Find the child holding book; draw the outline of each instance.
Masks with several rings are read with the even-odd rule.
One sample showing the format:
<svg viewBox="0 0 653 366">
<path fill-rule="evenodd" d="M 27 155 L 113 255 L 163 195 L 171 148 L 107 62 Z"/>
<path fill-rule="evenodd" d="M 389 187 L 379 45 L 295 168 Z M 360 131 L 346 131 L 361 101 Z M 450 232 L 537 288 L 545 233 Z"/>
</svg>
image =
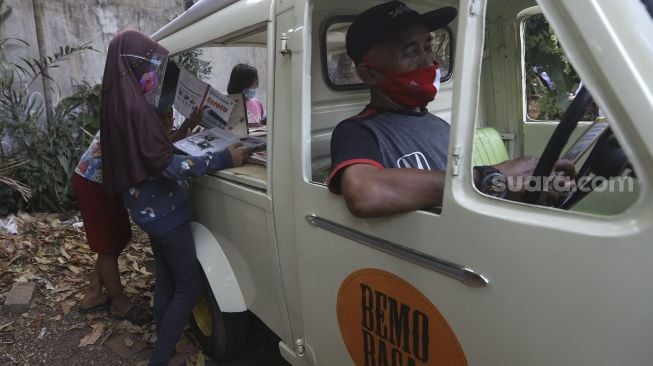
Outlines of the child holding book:
<svg viewBox="0 0 653 366">
<path fill-rule="evenodd" d="M 241 165 L 249 151 L 239 149 L 235 144 L 223 151 L 195 157 L 176 155 L 155 110 L 161 89 L 160 82 L 163 78 L 162 65 L 166 64 L 167 50 L 140 32 L 130 30 L 119 33 L 110 43 L 103 80 L 103 92 L 101 118 L 101 143 L 103 163 L 103 181 L 109 196 L 121 195 L 133 220 L 149 235 L 156 263 L 156 277 L 154 309 L 154 316 L 157 328 L 157 340 L 149 365 L 166 365 L 172 355 L 202 288 L 201 269 L 197 260 L 190 225 L 191 210 L 186 179 L 229 167 Z"/>
<path fill-rule="evenodd" d="M 228 94 L 243 94 L 246 104 L 248 124 L 250 129 L 260 127 L 266 125 L 267 121 L 267 117 L 265 109 L 261 101 L 256 96 L 259 82 L 257 69 L 251 66 L 244 64 L 238 64 L 232 69 L 227 89 Z"/>
</svg>

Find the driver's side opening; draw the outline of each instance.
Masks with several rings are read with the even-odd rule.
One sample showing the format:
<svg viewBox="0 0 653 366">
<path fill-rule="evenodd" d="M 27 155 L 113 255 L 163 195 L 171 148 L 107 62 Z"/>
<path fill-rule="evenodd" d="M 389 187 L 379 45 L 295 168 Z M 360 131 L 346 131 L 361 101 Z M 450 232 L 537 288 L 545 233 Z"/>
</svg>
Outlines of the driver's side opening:
<svg viewBox="0 0 653 366">
<path fill-rule="evenodd" d="M 538 172 L 525 179 L 492 180 L 490 176 L 479 189 L 500 199 L 504 196 L 493 193 L 498 190 L 507 190 L 514 200 L 596 215 L 617 215 L 627 210 L 639 198 L 639 186 L 629 158 L 625 154 L 612 130 L 619 122 L 607 119 L 584 86 L 561 45 L 554 30 L 538 7 L 531 7 L 514 14 L 515 9 L 488 5 L 486 40 L 482 79 L 482 106 L 477 123 L 480 133 L 476 134 L 473 161 L 474 165 L 493 165 L 505 160 L 522 156 L 532 156 L 540 158 L 542 173 Z M 544 165 L 551 167 L 558 158 L 566 159 L 574 163 L 576 176 L 565 181 L 548 173 Z M 518 44 L 511 30 L 520 35 Z"/>
<path fill-rule="evenodd" d="M 312 67 L 313 80 L 312 95 L 311 162 L 311 182 L 325 185 L 331 171 L 330 141 L 333 129 L 340 121 L 358 115 L 369 102 L 369 89 L 359 78 L 356 72 L 354 63 L 346 53 L 345 38 L 348 30 L 356 15 L 372 4 L 356 4 L 354 9 L 347 1 L 340 4 L 334 1 L 318 1 L 314 10 L 313 54 L 314 60 Z M 433 41 L 432 46 L 441 68 L 441 81 L 436 100 L 428 105 L 428 109 L 450 123 L 451 117 L 451 98 L 453 90 L 453 51 L 455 23 L 432 32 Z M 422 12 L 448 5 L 452 2 L 432 1 L 427 6 L 409 1 L 404 2 Z"/>
</svg>

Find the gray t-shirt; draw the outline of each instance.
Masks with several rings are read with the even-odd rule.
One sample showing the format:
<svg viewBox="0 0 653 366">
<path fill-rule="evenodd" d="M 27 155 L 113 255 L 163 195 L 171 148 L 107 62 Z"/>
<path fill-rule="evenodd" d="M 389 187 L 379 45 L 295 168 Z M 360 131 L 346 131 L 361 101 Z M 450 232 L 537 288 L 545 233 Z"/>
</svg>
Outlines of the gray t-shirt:
<svg viewBox="0 0 653 366">
<path fill-rule="evenodd" d="M 420 113 L 377 111 L 368 106 L 361 114 L 341 122 L 334 130 L 331 142 L 332 171 L 328 181 L 329 188 L 336 193 L 340 193 L 340 174 L 343 168 L 353 164 L 369 164 L 384 168 L 414 168 L 426 170 L 441 171 L 446 169 L 450 126 L 442 119 L 425 111 Z"/>
</svg>

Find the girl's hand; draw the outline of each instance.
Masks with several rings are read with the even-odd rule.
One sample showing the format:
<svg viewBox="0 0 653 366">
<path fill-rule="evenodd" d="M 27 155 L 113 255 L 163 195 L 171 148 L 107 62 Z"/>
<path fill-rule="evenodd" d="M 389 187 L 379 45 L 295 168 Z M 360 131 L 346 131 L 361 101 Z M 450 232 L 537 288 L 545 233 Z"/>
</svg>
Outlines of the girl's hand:
<svg viewBox="0 0 653 366">
<path fill-rule="evenodd" d="M 194 108 L 194 110 L 190 117 L 185 120 L 183 124 L 184 128 L 190 131 L 192 131 L 195 127 L 199 125 L 202 119 L 202 114 L 200 109 L 198 108 Z"/>
<path fill-rule="evenodd" d="M 233 165 L 233 167 L 237 167 L 242 165 L 247 157 L 251 154 L 252 150 L 248 149 L 240 148 L 242 145 L 242 143 L 237 143 L 232 145 L 227 148 L 231 154 Z"/>
</svg>

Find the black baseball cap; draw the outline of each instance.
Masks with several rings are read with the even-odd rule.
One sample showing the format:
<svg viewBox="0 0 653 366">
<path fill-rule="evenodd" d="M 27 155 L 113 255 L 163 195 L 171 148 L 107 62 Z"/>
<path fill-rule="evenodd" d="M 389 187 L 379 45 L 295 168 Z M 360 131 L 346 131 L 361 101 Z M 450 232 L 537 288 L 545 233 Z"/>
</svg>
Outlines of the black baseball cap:
<svg viewBox="0 0 653 366">
<path fill-rule="evenodd" d="M 346 35 L 346 52 L 357 65 L 369 50 L 389 37 L 398 34 L 404 30 L 421 23 L 430 31 L 444 27 L 454 20 L 458 11 L 452 7 L 445 7 L 422 14 L 411 9 L 402 2 L 394 0 L 370 8 L 361 13 L 355 18 Z"/>
</svg>

